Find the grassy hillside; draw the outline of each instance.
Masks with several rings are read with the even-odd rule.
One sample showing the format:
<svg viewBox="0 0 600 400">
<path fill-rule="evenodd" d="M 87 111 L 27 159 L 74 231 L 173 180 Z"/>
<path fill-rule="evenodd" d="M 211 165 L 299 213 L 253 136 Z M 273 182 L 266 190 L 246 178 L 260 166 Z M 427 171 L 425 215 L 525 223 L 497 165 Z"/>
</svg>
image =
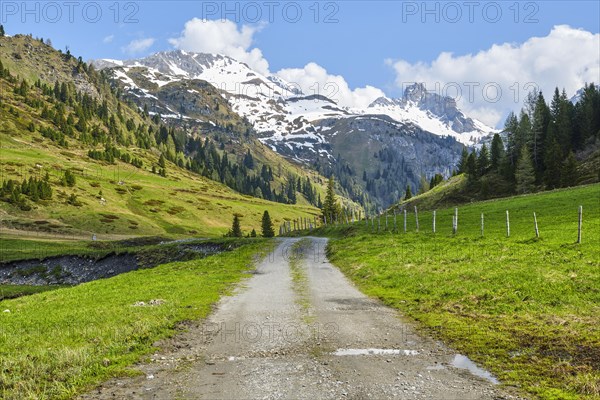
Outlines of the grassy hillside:
<svg viewBox="0 0 600 400">
<path fill-rule="evenodd" d="M 467 204 L 482 200 L 482 195 L 468 186 L 468 176 L 465 174 L 459 174 L 448 179 L 424 193 L 414 196 L 408 200 L 403 201 L 388 209 L 388 213 L 398 212 L 404 209 L 413 210 L 416 205 L 419 210 L 432 210 L 457 205 Z M 598 182 L 598 171 L 600 171 L 600 150 L 591 149 L 589 153 L 578 167 L 581 184 L 592 184 Z M 499 194 L 495 196 L 488 195 L 489 197 L 506 197 L 506 194 Z"/>
<path fill-rule="evenodd" d="M 276 203 L 238 193 L 221 183 L 180 167 L 192 159 L 168 149 L 169 142 L 156 144 L 154 136 L 158 137 L 159 123 L 121 101 L 97 72 L 73 57 L 62 54 L 43 43 L 28 36 L 1 37 L 0 60 L 11 74 L 0 78 L 0 181 L 14 180 L 19 183 L 31 177 L 42 180 L 47 176 L 53 194 L 50 200 L 23 198 L 20 204 L 10 203 L 10 193 L 0 203 L 1 233 L 42 234 L 65 235 L 73 238 L 89 238 L 95 233 L 100 240 L 142 235 L 184 236 L 189 235 L 214 236 L 227 232 L 235 213 L 240 215 L 244 234 L 260 227 L 260 217 L 268 209 L 276 226 L 284 220 L 317 215 L 319 211 L 307 202 L 299 192 L 297 205 Z M 270 185 L 278 191 L 289 173 L 306 177 L 309 173 L 289 163 L 259 143 L 240 145 L 244 138 L 238 138 L 232 149 L 241 159 L 250 146 L 256 151 L 257 168 L 250 174 L 258 174 L 261 163 L 268 164 L 276 173 Z M 133 161 L 92 159 L 88 152 L 91 148 L 102 153 L 108 143 Z M 42 87 L 34 86 L 35 82 L 52 86 L 59 82 L 66 82 L 66 100 L 57 100 Z M 88 95 L 106 115 L 89 115 L 80 123 L 86 113 L 82 108 L 84 94 Z M 160 165 L 160 155 L 171 153 L 165 162 L 166 177 L 151 171 Z M 73 173 L 76 179 L 74 186 L 64 185 L 63 180 L 66 171 Z M 323 193 L 322 178 L 316 177 L 316 190 Z M 229 183 L 235 181 L 235 177 L 225 177 Z M 55 135 L 44 134 L 51 129 Z M 23 78 L 28 84 L 23 88 Z"/>
<path fill-rule="evenodd" d="M 252 268 L 254 257 L 265 249 L 268 242 L 258 239 L 230 252 L 198 260 L 166 264 L 150 270 L 142 270 L 84 284 L 71 288 L 64 288 L 17 299 L 0 301 L 0 309 L 10 311 L 0 313 L 0 399 L 15 399 L 70 398 L 111 377 L 136 373 L 128 367 L 153 350 L 153 343 L 176 333 L 178 322 L 206 317 L 214 303 L 236 282 L 243 278 L 244 272 Z"/>
<path fill-rule="evenodd" d="M 407 233 L 403 233 L 403 216 L 398 216 L 399 231 L 395 232 L 366 228 L 363 221 L 352 226 L 323 229 L 322 234 L 339 236 L 329 246 L 330 257 L 362 290 L 418 321 L 426 332 L 440 338 L 492 371 L 503 383 L 518 386 L 530 394 L 543 399 L 593 399 L 600 395 L 600 237 L 600 184 L 459 206 L 458 234 L 452 235 L 452 208 L 437 210 L 437 234 L 432 234 L 432 212 L 419 213 L 420 230 L 417 234 L 414 211 L 408 214 Z M 583 242 L 577 245 L 578 206 L 583 205 Z M 533 211 L 537 216 L 540 238 L 535 237 Z M 506 233 L 506 209 L 510 218 L 510 238 Z M 481 237 L 481 213 L 484 213 L 485 231 Z M 394 225 L 390 217 L 389 228 Z"/>
<path fill-rule="evenodd" d="M 0 203 L 0 211 L 3 215 L 3 229 L 50 232 L 62 234 L 88 237 L 95 233 L 100 238 L 113 238 L 124 235 L 218 235 L 226 232 L 235 213 L 242 215 L 242 227 L 248 233 L 253 228 L 259 229 L 262 213 L 268 209 L 276 224 L 287 218 L 316 215 L 318 210 L 310 206 L 286 205 L 241 195 L 221 184 L 180 169 L 173 165 L 169 169 L 169 177 L 165 178 L 120 162 L 115 165 L 104 165 L 89 159 L 84 149 L 72 149 L 64 151 L 44 141 L 38 143 L 32 135 L 21 135 L 17 139 L 11 132 L 0 128 L 0 149 L 2 156 L 0 163 L 3 173 L 3 179 L 16 179 L 20 181 L 31 176 L 44 176 L 48 171 L 56 201 L 36 203 L 32 211 L 22 211 L 18 207 L 4 202 Z M 66 169 L 77 170 L 75 187 L 60 186 L 60 179 Z M 70 194 L 76 194 L 80 206 L 67 204 Z"/>
<path fill-rule="evenodd" d="M 405 208 L 411 210 L 416 206 L 422 210 L 432 210 L 449 206 L 469 203 L 475 200 L 474 196 L 467 191 L 467 179 L 465 174 L 461 174 L 444 181 L 430 190 L 422 194 L 415 196 L 408 200 L 403 201 L 389 209 L 388 213 L 398 212 Z"/>
</svg>

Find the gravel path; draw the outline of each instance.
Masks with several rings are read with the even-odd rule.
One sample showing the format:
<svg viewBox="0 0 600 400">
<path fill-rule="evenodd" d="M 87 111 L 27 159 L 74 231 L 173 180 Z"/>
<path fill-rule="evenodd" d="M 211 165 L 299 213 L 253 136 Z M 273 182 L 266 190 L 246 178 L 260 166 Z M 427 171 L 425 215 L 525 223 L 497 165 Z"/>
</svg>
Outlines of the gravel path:
<svg viewBox="0 0 600 400">
<path fill-rule="evenodd" d="M 81 398 L 88 399 L 136 398 L 143 399 L 362 399 L 366 398 L 435 399 L 493 399 L 516 398 L 507 391 L 465 369 L 451 366 L 456 354 L 442 344 L 421 336 L 394 311 L 367 297 L 356 289 L 339 270 L 328 262 L 324 254 L 327 239 L 313 238 L 303 242 L 299 263 L 290 265 L 289 255 L 299 247 L 294 245 L 299 239 L 283 239 L 278 246 L 257 268 L 255 275 L 238 288 L 232 296 L 222 299 L 214 313 L 204 322 L 189 324 L 186 331 L 169 340 L 159 343 L 160 349 L 147 363 L 137 366 L 145 375 L 134 378 L 111 380 Z"/>
</svg>

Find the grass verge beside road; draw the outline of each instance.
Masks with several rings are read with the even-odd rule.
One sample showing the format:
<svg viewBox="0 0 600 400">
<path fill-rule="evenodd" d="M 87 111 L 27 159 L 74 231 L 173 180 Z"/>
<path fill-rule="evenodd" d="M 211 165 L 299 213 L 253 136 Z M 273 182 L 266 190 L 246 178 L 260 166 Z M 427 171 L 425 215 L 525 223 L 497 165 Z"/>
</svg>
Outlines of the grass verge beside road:
<svg viewBox="0 0 600 400">
<path fill-rule="evenodd" d="M 451 232 L 453 209 L 439 210 L 437 214 L 438 233 L 432 234 L 432 213 L 419 214 L 421 233 L 415 233 L 414 213 L 409 213 L 408 234 L 403 233 L 403 216 L 398 216 L 399 232 L 372 233 L 363 223 L 327 229 L 327 234 L 340 237 L 330 242 L 329 258 L 366 293 L 379 299 L 419 322 L 425 331 L 439 338 L 492 371 L 503 383 L 518 386 L 532 395 L 546 399 L 591 399 L 600 397 L 600 184 L 585 187 L 473 204 L 459 207 L 459 228 L 456 237 Z M 584 208 L 583 243 L 577 245 L 577 211 L 579 204 Z M 541 238 L 536 239 L 533 226 L 533 211 L 538 217 Z M 506 238 L 506 210 L 510 210 L 511 236 Z M 485 233 L 481 238 L 480 225 L 482 211 L 485 216 Z"/>
<path fill-rule="evenodd" d="M 152 343 L 176 333 L 178 322 L 206 317 L 215 303 L 251 268 L 256 254 L 263 254 L 266 250 L 268 242 L 257 238 L 234 250 L 198 260 L 165 264 L 153 269 L 139 270 L 107 279 L 87 283 L 71 288 L 60 289 L 11 300 L 0 301 L 0 310 L 11 310 L 0 314 L 0 398 L 9 399 L 69 398 L 111 377 L 134 373 L 128 367 L 152 350 Z M 133 306 L 139 301 L 147 303 L 151 300 L 163 300 L 156 306 Z"/>
</svg>

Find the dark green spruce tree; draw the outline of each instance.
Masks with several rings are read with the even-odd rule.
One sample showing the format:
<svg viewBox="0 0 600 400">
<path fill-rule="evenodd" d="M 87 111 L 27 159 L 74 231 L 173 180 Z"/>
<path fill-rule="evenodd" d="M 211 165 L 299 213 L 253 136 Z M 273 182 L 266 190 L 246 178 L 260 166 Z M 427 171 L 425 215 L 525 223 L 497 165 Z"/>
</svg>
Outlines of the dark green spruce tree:
<svg viewBox="0 0 600 400">
<path fill-rule="evenodd" d="M 243 234 L 241 228 L 240 220 L 239 215 L 235 214 L 233 219 L 231 232 L 231 236 L 239 238 L 243 236 Z"/>
<path fill-rule="evenodd" d="M 404 200 L 408 200 L 412 198 L 412 193 L 410 185 L 407 185 L 406 189 L 405 194 Z"/>
<path fill-rule="evenodd" d="M 535 187 L 535 172 L 529 151 L 527 147 L 522 147 L 521 154 L 517 163 L 515 175 L 516 183 L 516 189 L 517 193 L 521 194 L 530 193 L 534 191 Z"/>
<path fill-rule="evenodd" d="M 501 138 L 499 134 L 495 134 L 492 141 L 491 145 L 490 158 L 491 168 L 494 172 L 498 172 L 503 161 L 504 161 L 505 153 L 504 146 Z"/>
<path fill-rule="evenodd" d="M 575 155 L 571 150 L 562 165 L 561 178 L 561 187 L 569 187 L 577 185 L 579 177 L 578 168 L 578 164 Z"/>
<path fill-rule="evenodd" d="M 325 200 L 323 204 L 322 212 L 324 217 L 327 221 L 327 223 L 331 223 L 337 217 L 341 210 L 336 198 L 335 191 L 335 184 L 333 176 L 331 176 L 328 181 L 327 190 Z"/>
<path fill-rule="evenodd" d="M 262 217 L 261 228 L 262 232 L 262 236 L 268 238 L 274 237 L 275 233 L 274 231 L 272 222 L 269 213 L 265 210 Z"/>
</svg>

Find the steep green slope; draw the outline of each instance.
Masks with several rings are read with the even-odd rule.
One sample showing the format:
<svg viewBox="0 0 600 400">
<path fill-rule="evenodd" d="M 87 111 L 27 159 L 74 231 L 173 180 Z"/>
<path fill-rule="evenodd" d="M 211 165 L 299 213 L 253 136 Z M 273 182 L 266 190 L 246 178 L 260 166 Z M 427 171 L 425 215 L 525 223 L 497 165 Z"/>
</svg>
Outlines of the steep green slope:
<svg viewBox="0 0 600 400">
<path fill-rule="evenodd" d="M 291 176 L 309 176 L 306 172 L 268 153 L 269 149 L 260 148 L 258 159 L 270 160 L 276 169 L 277 161 L 282 165 L 280 174 L 260 181 L 261 164 L 257 161 L 252 169 L 239 167 L 237 158 L 243 160 L 245 153 L 229 153 L 230 159 L 225 163 L 225 151 L 203 139 L 205 155 L 185 154 L 185 136 L 120 101 L 103 76 L 81 61 L 56 51 L 49 46 L 28 36 L 18 36 L 0 38 L 0 147 L 0 179 L 4 184 L 13 180 L 10 190 L 3 190 L 0 203 L 3 230 L 38 231 L 81 236 L 97 234 L 102 238 L 135 235 L 217 235 L 226 232 L 234 214 L 242 215 L 242 226 L 246 233 L 260 226 L 259 222 L 264 210 L 268 208 L 276 224 L 288 219 L 315 216 L 318 211 L 297 192 L 297 205 L 275 203 L 254 197 L 242 195 L 212 178 L 240 188 L 259 183 L 273 187 L 273 193 L 283 192 L 282 184 Z M 23 181 L 32 178 L 46 182 L 52 190 L 51 199 L 42 199 L 23 189 Z M 75 184 L 71 186 L 64 179 L 66 172 L 75 176 Z M 314 192 L 323 191 L 315 185 Z M 14 197 L 14 185 L 19 187 Z"/>
</svg>

